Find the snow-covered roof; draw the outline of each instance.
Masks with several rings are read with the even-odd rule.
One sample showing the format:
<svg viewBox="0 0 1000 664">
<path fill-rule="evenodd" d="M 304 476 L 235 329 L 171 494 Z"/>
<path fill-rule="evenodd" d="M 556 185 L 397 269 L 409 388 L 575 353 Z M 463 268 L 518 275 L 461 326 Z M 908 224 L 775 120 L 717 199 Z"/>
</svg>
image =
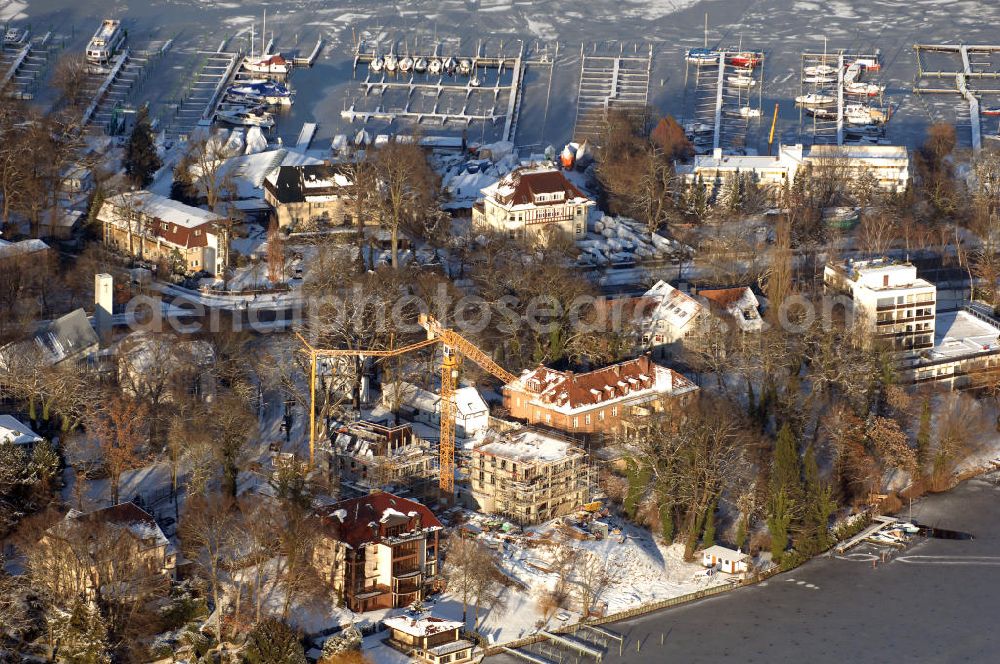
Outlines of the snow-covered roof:
<svg viewBox="0 0 1000 664">
<path fill-rule="evenodd" d="M 457 412 L 460 416 L 467 417 L 483 413 L 488 411 L 488 407 L 485 401 L 477 389 L 472 386 L 466 386 L 455 390 L 454 399 Z"/>
<path fill-rule="evenodd" d="M 152 516 L 132 502 L 126 502 L 85 513 L 71 510 L 62 521 L 49 529 L 48 533 L 61 537 L 75 537 L 80 535 L 80 527 L 86 532 L 92 532 L 92 524 L 102 524 L 125 529 L 140 541 L 152 547 L 169 547 L 170 543 Z"/>
<path fill-rule="evenodd" d="M 48 250 L 49 246 L 42 240 L 35 238 L 12 242 L 0 239 L 0 259 L 11 258 L 17 256 L 30 254 L 42 251 Z"/>
<path fill-rule="evenodd" d="M 742 552 L 718 545 L 714 545 L 707 548 L 702 551 L 703 557 L 711 557 L 713 556 L 718 559 L 721 558 L 729 560 L 742 560 L 748 558 L 748 554 Z"/>
<path fill-rule="evenodd" d="M 383 619 L 383 624 L 388 628 L 403 632 L 414 637 L 424 637 L 435 634 L 462 628 L 463 623 L 431 616 L 414 619 L 404 616 Z"/>
<path fill-rule="evenodd" d="M 0 415 L 0 441 L 10 442 L 16 445 L 28 445 L 43 441 L 43 439 L 29 427 L 10 415 Z"/>
<path fill-rule="evenodd" d="M 213 223 L 222 220 L 219 216 L 209 211 L 187 205 L 163 196 L 146 191 L 124 192 L 110 199 L 118 210 L 127 209 L 133 209 L 145 215 L 167 223 L 190 229 L 209 223 Z"/>
<path fill-rule="evenodd" d="M 698 294 L 706 299 L 713 305 L 724 311 L 732 317 L 742 331 L 757 331 L 761 329 L 763 324 L 758 308 L 759 302 L 755 295 L 749 287 L 736 287 L 736 288 L 700 290 Z"/>
<path fill-rule="evenodd" d="M 560 461 L 572 456 L 583 455 L 582 449 L 569 440 L 549 434 L 537 429 L 523 427 L 513 431 L 503 432 L 492 430 L 487 433 L 484 441 L 473 448 L 473 452 L 509 459 L 521 463 L 528 463 L 532 462 L 545 463 Z"/>
<path fill-rule="evenodd" d="M 648 309 L 644 309 L 645 319 L 648 323 L 655 324 L 661 321 L 677 330 L 681 330 L 695 320 L 702 310 L 701 303 L 662 280 L 656 283 L 643 295 L 643 299 L 648 298 L 653 306 Z"/>
</svg>

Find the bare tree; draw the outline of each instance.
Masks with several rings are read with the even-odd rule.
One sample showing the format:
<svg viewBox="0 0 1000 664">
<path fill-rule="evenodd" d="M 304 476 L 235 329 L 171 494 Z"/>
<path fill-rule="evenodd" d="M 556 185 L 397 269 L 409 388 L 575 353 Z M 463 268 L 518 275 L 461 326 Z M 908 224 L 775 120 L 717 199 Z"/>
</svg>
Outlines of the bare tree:
<svg viewBox="0 0 1000 664">
<path fill-rule="evenodd" d="M 147 421 L 148 407 L 142 402 L 124 395 L 108 395 L 106 402 L 88 419 L 88 427 L 97 439 L 101 452 L 101 457 L 108 471 L 112 505 L 118 503 L 121 476 L 127 471 L 137 466 L 143 457 L 148 439 Z"/>
<path fill-rule="evenodd" d="M 209 585 L 215 612 L 217 634 L 220 640 L 224 639 L 223 624 L 223 593 L 224 567 L 231 554 L 231 545 L 235 524 L 234 518 L 235 504 L 231 497 L 225 495 L 189 496 L 180 523 L 180 535 L 182 548 L 187 558 L 197 566 L 200 575 Z"/>
<path fill-rule="evenodd" d="M 380 196 L 375 201 L 382 226 L 389 230 L 391 237 L 391 260 L 393 268 L 398 269 L 398 244 L 400 231 L 406 227 L 414 225 L 433 210 L 438 187 L 437 177 L 427 162 L 424 152 L 416 143 L 391 142 L 376 152 L 374 162 Z"/>
</svg>

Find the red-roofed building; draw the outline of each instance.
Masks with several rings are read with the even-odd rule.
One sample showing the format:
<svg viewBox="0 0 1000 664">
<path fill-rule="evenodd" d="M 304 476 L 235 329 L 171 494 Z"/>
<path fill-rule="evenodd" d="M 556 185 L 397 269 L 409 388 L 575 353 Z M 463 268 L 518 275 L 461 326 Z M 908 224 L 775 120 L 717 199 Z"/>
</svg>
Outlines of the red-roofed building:
<svg viewBox="0 0 1000 664">
<path fill-rule="evenodd" d="M 575 239 L 581 239 L 586 235 L 589 212 L 596 204 L 569 181 L 560 170 L 548 167 L 531 167 L 517 169 L 494 184 L 481 190 L 483 198 L 473 206 L 473 225 L 484 226 L 508 234 L 511 238 L 522 237 L 555 228 Z"/>
<path fill-rule="evenodd" d="M 584 434 L 612 432 L 617 429 L 623 418 L 641 411 L 662 411 L 677 405 L 684 406 L 693 398 L 698 389 L 692 382 L 673 369 L 654 363 L 647 354 L 638 358 L 586 373 L 553 370 L 543 366 L 527 372 L 503 388 L 504 404 L 512 417 L 567 432 Z"/>
<path fill-rule="evenodd" d="M 384 492 L 377 492 L 366 496 L 342 501 L 321 510 L 320 516 L 323 527 L 314 552 L 314 561 L 351 611 L 362 612 L 383 608 L 403 607 L 423 598 L 438 575 L 439 567 L 439 533 L 443 526 L 425 505 Z"/>
<path fill-rule="evenodd" d="M 214 276 L 222 276 L 228 263 L 229 238 L 225 219 L 213 213 L 146 191 L 124 193 L 105 200 L 96 218 L 103 224 L 105 244 L 125 253 L 153 262 L 166 260 L 178 271 L 192 273 L 204 271 Z"/>
</svg>

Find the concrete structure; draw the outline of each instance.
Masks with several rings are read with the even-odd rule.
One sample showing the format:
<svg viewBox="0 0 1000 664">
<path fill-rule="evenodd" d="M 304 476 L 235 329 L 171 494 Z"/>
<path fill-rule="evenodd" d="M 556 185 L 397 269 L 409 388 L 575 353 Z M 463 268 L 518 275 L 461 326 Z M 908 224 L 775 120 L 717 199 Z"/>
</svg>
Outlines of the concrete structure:
<svg viewBox="0 0 1000 664">
<path fill-rule="evenodd" d="M 721 571 L 730 574 L 738 574 L 747 572 L 749 558 L 748 554 L 717 545 L 715 545 L 702 550 L 702 564 L 708 568 L 717 568 Z"/>
<path fill-rule="evenodd" d="M 490 430 L 482 441 L 469 451 L 467 492 L 460 489 L 460 498 L 473 508 L 486 513 L 500 515 L 522 525 L 536 524 L 568 513 L 587 503 L 591 498 L 593 480 L 584 450 L 573 441 L 545 432 L 523 427 L 504 432 Z"/>
<path fill-rule="evenodd" d="M 705 289 L 697 291 L 697 296 L 704 299 L 708 303 L 710 310 L 735 324 L 738 329 L 745 332 L 757 332 L 762 329 L 763 323 L 759 309 L 759 302 L 756 296 L 750 288 L 745 286 L 722 289 Z"/>
<path fill-rule="evenodd" d="M 809 170 L 816 177 L 828 176 L 853 181 L 868 171 L 883 192 L 902 192 L 909 184 L 909 156 L 906 146 L 856 145 L 846 146 L 816 145 L 806 149 L 800 144 L 792 145 L 781 145 L 775 156 L 756 156 L 728 155 L 718 148 L 710 154 L 696 156 L 691 164 L 678 164 L 677 171 L 689 186 L 701 180 L 707 188 L 710 196 L 722 186 L 727 177 L 739 173 L 752 173 L 760 186 L 775 200 L 783 187 L 792 184 L 800 173 Z"/>
<path fill-rule="evenodd" d="M 29 427 L 10 415 L 0 415 L 0 442 L 8 442 L 26 449 L 29 453 L 36 443 L 43 442 L 43 438 L 36 433 Z"/>
<path fill-rule="evenodd" d="M 938 313 L 935 319 L 934 347 L 924 351 L 917 357 L 907 358 L 899 369 L 900 381 L 910 383 L 932 383 L 951 389 L 962 389 L 980 386 L 991 386 L 1000 383 L 1000 321 L 993 317 L 987 308 L 975 304 L 963 310 Z"/>
<path fill-rule="evenodd" d="M 308 230 L 322 227 L 351 226 L 355 224 L 350 203 L 353 198 L 351 192 L 353 184 L 342 166 L 322 164 L 321 165 L 282 166 L 269 174 L 263 181 L 264 200 L 274 208 L 280 227 L 292 226 L 296 230 Z"/>
<path fill-rule="evenodd" d="M 341 501 L 319 511 L 322 526 L 313 554 L 314 564 L 351 611 L 361 612 L 384 608 L 404 607 L 425 597 L 428 590 L 437 578 L 439 570 L 439 533 L 443 526 L 425 505 L 387 493 L 377 492 L 367 496 Z"/>
<path fill-rule="evenodd" d="M 586 235 L 588 216 L 595 203 L 570 182 L 560 170 L 550 167 L 522 167 L 505 176 L 496 183 L 481 190 L 482 200 L 473 206 L 472 220 L 474 225 L 490 228 L 513 237 L 528 237 L 556 229 L 571 238 L 581 239 Z"/>
<path fill-rule="evenodd" d="M 934 347 L 936 286 L 918 277 L 916 269 L 912 264 L 884 259 L 827 264 L 824 271 L 824 286 L 830 291 L 847 295 L 852 299 L 854 314 L 863 319 L 875 342 L 886 344 L 894 350 L 909 354 L 915 354 Z"/>
<path fill-rule="evenodd" d="M 503 387 L 504 405 L 514 418 L 568 432 L 585 434 L 613 432 L 626 417 L 688 405 L 698 389 L 691 381 L 672 369 L 654 363 L 647 354 L 634 359 L 586 373 L 553 370 L 542 366 L 522 374 L 517 380 Z"/>
<path fill-rule="evenodd" d="M 411 657 L 412 661 L 424 664 L 459 664 L 472 661 L 474 646 L 472 642 L 461 638 L 461 630 L 465 627 L 461 621 L 451 621 L 431 616 L 416 618 L 398 616 L 385 619 L 382 624 L 389 630 L 389 636 L 386 640 L 387 644 Z"/>
<path fill-rule="evenodd" d="M 112 323 L 114 296 L 112 275 L 105 273 L 95 274 L 95 301 L 94 322 L 101 344 L 109 343 L 112 329 Z"/>
<path fill-rule="evenodd" d="M 229 236 L 224 218 L 207 211 L 189 206 L 147 191 L 124 193 L 107 199 L 96 217 L 103 225 L 104 243 L 124 253 L 152 262 L 165 261 L 176 271 L 191 273 L 204 271 L 213 276 L 222 276 L 228 264 Z"/>
<path fill-rule="evenodd" d="M 416 436 L 409 424 L 393 425 L 362 420 L 348 425 L 334 433 L 332 444 L 334 469 L 339 475 L 342 490 L 353 490 L 364 496 L 374 490 L 391 491 L 394 495 L 411 496 L 428 503 L 437 501 L 437 455 L 430 445 Z"/>
</svg>

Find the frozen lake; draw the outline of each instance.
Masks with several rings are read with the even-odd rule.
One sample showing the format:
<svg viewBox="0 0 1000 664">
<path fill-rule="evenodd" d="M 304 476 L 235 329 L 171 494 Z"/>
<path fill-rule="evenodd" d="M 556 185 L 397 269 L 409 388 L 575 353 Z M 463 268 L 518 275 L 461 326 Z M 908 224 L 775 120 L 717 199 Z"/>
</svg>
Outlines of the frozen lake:
<svg viewBox="0 0 1000 664">
<path fill-rule="evenodd" d="M 748 145 L 762 148 L 766 140 L 774 104 L 779 103 L 779 137 L 786 143 L 803 139 L 799 113 L 791 99 L 800 92 L 798 75 L 801 52 L 829 50 L 869 51 L 880 48 L 883 64 L 881 79 L 895 112 L 889 126 L 890 140 L 915 143 L 929 122 L 943 119 L 968 124 L 968 111 L 957 95 L 916 96 L 910 92 L 917 72 L 913 43 L 987 43 L 999 41 L 1000 3 L 977 0 L 872 0 L 862 3 L 843 0 L 529 0 L 412 0 L 405 2 L 278 0 L 271 2 L 220 0 L 154 0 L 147 2 L 116 2 L 108 0 L 0 0 L 0 19 L 30 25 L 35 33 L 53 30 L 69 50 L 81 51 L 99 20 L 106 16 L 123 18 L 133 45 L 174 38 L 174 48 L 157 66 L 138 99 L 152 102 L 155 115 L 164 103 L 184 93 L 184 82 L 199 65 L 199 50 L 213 51 L 227 38 L 231 45 L 246 45 L 244 34 L 268 9 L 268 33 L 273 32 L 277 50 L 310 50 L 319 36 L 327 45 L 314 69 L 296 71 L 291 80 L 299 94 L 295 107 L 281 119 L 275 132 L 286 141 L 294 140 L 303 121 L 318 121 L 320 143 L 340 132 L 354 133 L 339 114 L 361 94 L 357 82 L 352 82 L 352 47 L 361 35 L 399 52 L 441 41 L 458 52 L 471 53 L 481 41 L 486 53 L 522 43 L 528 55 L 553 54 L 556 41 L 560 48 L 550 84 L 547 67 L 529 67 L 515 141 L 522 146 L 564 143 L 573 131 L 582 50 L 641 52 L 652 44 L 653 56 L 648 93 L 650 102 L 665 113 L 684 114 L 685 67 L 682 55 L 687 48 L 702 45 L 704 15 L 709 14 L 709 43 L 762 49 L 766 55 L 759 101 L 764 117 L 751 124 Z M 467 131 L 470 140 L 488 139 L 495 130 L 472 126 Z M 996 118 L 986 118 L 984 132 L 996 133 Z M 444 130 L 460 134 L 461 128 L 448 125 Z M 440 133 L 437 127 L 424 127 L 424 133 Z M 968 143 L 968 131 L 959 134 Z"/>
<path fill-rule="evenodd" d="M 624 657 L 619 657 L 617 643 L 603 659 L 610 664 L 660 662 L 711 663 L 734 661 L 751 663 L 802 662 L 817 664 L 900 662 L 996 662 L 996 593 L 1000 585 L 1000 489 L 994 481 L 970 480 L 951 492 L 927 498 L 913 505 L 913 519 L 922 524 L 972 533 L 974 540 L 921 539 L 891 560 L 872 569 L 871 556 L 859 549 L 841 558 L 822 558 L 753 586 L 681 607 L 606 626 L 625 636 Z M 486 660 L 492 664 L 515 664 L 516 659 L 505 655 Z"/>
</svg>

